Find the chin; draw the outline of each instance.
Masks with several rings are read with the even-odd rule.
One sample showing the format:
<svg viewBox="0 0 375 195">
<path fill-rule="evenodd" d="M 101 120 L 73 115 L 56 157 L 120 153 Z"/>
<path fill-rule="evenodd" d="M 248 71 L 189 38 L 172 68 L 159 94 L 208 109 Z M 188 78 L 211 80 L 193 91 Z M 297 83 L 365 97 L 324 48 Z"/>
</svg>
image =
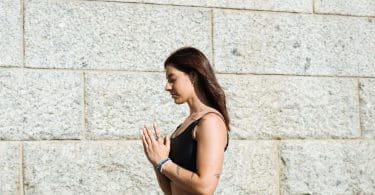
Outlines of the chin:
<svg viewBox="0 0 375 195">
<path fill-rule="evenodd" d="M 182 101 L 177 98 L 178 99 L 174 99 L 175 104 L 179 104 L 178 105 L 185 103 L 185 101 Z"/>
<path fill-rule="evenodd" d="M 175 102 L 174 100 L 175 104 L 179 104 L 178 105 L 185 103 L 180 101 L 175 100 Z"/>
</svg>

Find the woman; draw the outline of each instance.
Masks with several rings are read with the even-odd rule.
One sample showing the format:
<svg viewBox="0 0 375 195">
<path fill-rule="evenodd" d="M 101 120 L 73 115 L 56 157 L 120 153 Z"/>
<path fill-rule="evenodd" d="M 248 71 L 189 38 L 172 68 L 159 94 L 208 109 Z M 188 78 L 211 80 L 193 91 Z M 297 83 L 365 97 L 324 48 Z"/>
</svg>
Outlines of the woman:
<svg viewBox="0 0 375 195">
<path fill-rule="evenodd" d="M 165 90 L 170 93 L 176 104 L 188 103 L 190 114 L 182 124 L 178 126 L 170 138 L 167 136 L 163 138 L 160 137 L 160 130 L 154 125 L 152 131 L 145 126 L 142 133 L 142 141 L 145 153 L 150 163 L 154 166 L 159 185 L 165 194 L 181 195 L 188 194 L 213 194 L 217 186 L 223 165 L 224 157 L 224 152 L 228 144 L 229 119 L 226 107 L 224 92 L 219 85 L 209 62 L 203 53 L 196 49 L 191 47 L 186 47 L 178 50 L 171 54 L 166 60 L 164 64 L 167 80 Z"/>
</svg>

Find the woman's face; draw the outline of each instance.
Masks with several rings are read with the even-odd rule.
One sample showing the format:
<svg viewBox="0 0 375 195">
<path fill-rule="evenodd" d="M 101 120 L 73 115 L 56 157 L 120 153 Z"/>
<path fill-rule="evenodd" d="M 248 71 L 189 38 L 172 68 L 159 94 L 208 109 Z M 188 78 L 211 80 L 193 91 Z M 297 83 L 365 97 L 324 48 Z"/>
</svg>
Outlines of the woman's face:
<svg viewBox="0 0 375 195">
<path fill-rule="evenodd" d="M 189 75 L 177 69 L 170 65 L 167 65 L 165 70 L 166 74 L 167 82 L 165 86 L 165 90 L 169 92 L 174 100 L 175 104 L 180 104 L 184 103 L 194 95 L 194 87 L 190 79 Z"/>
</svg>

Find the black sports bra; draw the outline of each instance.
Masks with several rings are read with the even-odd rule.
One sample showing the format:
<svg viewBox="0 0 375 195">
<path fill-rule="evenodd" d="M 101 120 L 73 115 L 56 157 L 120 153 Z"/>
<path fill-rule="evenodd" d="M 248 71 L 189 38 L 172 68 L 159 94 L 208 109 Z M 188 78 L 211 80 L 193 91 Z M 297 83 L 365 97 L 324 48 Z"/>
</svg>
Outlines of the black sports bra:
<svg viewBox="0 0 375 195">
<path fill-rule="evenodd" d="M 197 141 L 193 139 L 193 130 L 198 123 L 202 119 L 200 118 L 193 122 L 180 134 L 177 137 L 171 138 L 171 146 L 169 156 L 173 162 L 184 168 L 189 170 L 193 172 L 197 171 L 196 165 L 197 145 Z M 229 139 L 229 135 L 227 135 L 227 144 L 225 148 L 226 151 L 228 145 Z M 177 129 L 180 127 L 178 125 Z"/>
</svg>

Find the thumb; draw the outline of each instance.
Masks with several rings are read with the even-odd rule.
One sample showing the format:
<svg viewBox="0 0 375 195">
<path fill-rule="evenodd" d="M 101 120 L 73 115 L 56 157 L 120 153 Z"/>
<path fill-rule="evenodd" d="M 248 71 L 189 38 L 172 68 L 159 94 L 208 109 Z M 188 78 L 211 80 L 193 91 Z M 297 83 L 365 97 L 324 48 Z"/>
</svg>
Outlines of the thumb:
<svg viewBox="0 0 375 195">
<path fill-rule="evenodd" d="M 169 135 L 166 135 L 165 138 L 165 144 L 168 149 L 170 148 L 170 139 Z"/>
</svg>

